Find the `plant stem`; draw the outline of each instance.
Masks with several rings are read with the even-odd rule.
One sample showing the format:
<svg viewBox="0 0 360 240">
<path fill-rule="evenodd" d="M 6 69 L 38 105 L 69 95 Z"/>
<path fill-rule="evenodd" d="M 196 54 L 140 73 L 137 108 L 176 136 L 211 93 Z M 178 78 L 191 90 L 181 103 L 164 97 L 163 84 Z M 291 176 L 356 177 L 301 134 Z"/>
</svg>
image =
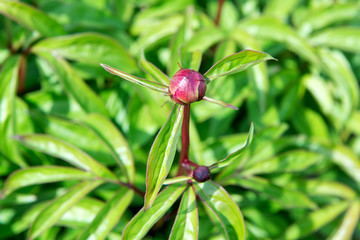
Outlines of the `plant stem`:
<svg viewBox="0 0 360 240">
<path fill-rule="evenodd" d="M 218 0 L 218 7 L 216 17 L 214 21 L 215 25 L 218 26 L 220 21 L 222 10 L 223 5 L 224 1 L 225 0 Z"/>
<path fill-rule="evenodd" d="M 189 144 L 190 144 L 189 136 L 189 132 L 190 112 L 190 104 L 185 104 L 184 107 L 183 119 L 182 126 L 181 141 L 182 141 L 180 157 L 179 162 L 179 167 L 178 171 L 177 176 L 179 176 L 184 174 L 184 169 L 188 170 L 187 171 L 187 172 L 191 171 L 190 167 L 188 165 Z"/>
</svg>

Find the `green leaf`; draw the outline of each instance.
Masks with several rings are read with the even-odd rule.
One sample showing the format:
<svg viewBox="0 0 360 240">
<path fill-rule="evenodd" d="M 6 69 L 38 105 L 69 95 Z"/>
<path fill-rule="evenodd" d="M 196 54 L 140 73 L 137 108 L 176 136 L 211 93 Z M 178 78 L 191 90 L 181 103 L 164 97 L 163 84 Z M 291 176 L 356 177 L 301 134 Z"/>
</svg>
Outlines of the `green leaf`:
<svg viewBox="0 0 360 240">
<path fill-rule="evenodd" d="M 221 41 L 225 37 L 223 32 L 219 29 L 214 27 L 210 27 L 206 28 L 203 28 L 199 31 L 195 33 L 191 39 L 184 45 L 184 48 L 189 52 L 193 52 L 197 50 L 204 52 L 209 48 L 216 43 Z"/>
<path fill-rule="evenodd" d="M 359 184 L 360 184 L 360 160 L 356 155 L 355 153 L 351 151 L 351 149 L 343 145 L 337 145 L 331 149 L 331 155 L 332 161 L 336 164 Z"/>
<path fill-rule="evenodd" d="M 48 135 L 38 134 L 31 134 L 29 135 L 25 135 L 17 136 L 17 138 L 21 143 L 30 148 L 36 151 L 39 151 L 47 154 L 61 159 L 75 166 L 91 172 L 101 177 L 113 180 L 117 179 L 115 175 L 104 166 L 98 162 L 82 151 L 63 141 L 55 138 Z"/>
<path fill-rule="evenodd" d="M 69 35 L 44 39 L 33 46 L 32 51 L 36 54 L 51 52 L 55 52 L 61 56 L 67 59 L 93 64 L 96 68 L 100 62 L 111 65 L 115 65 L 121 66 L 121 69 L 130 72 L 137 72 L 138 70 L 135 59 L 131 56 L 121 44 L 108 36 L 96 33 L 80 33 Z"/>
<path fill-rule="evenodd" d="M 195 50 L 192 54 L 190 65 L 190 69 L 192 69 L 196 71 L 199 71 L 201 63 L 202 57 L 202 52 L 199 50 Z"/>
<path fill-rule="evenodd" d="M 274 60 L 276 59 L 266 53 L 250 50 L 244 50 L 224 58 L 212 66 L 204 75 L 210 82 L 214 80 L 219 77 L 240 72 L 261 62 L 268 60 Z"/>
<path fill-rule="evenodd" d="M 66 193 L 60 196 L 53 201 L 39 214 L 34 222 L 31 227 L 28 233 L 29 239 L 33 239 L 41 235 L 45 231 L 51 227 L 59 221 L 63 214 L 67 211 L 81 199 L 90 192 L 104 182 L 99 180 L 99 181 L 88 182 L 86 181 L 78 184 L 72 188 Z"/>
<path fill-rule="evenodd" d="M 94 112 L 99 113 L 104 115 L 108 115 L 107 111 L 104 104 L 99 96 L 80 78 L 70 64 L 59 55 L 53 55 L 42 51 L 41 56 L 45 59 L 51 64 L 58 75 L 59 79 L 62 84 L 65 91 L 75 98 L 75 99 L 84 110 L 90 113 Z"/>
<path fill-rule="evenodd" d="M 309 13 L 304 16 L 298 27 L 299 32 L 303 35 L 307 35 L 312 32 L 319 29 L 329 26 L 335 23 L 342 23 L 347 20 L 350 21 L 354 20 L 357 17 L 360 10 L 360 5 L 355 3 L 340 3 L 334 4 L 327 8 L 319 8 L 319 11 L 309 11 Z"/>
<path fill-rule="evenodd" d="M 325 30 L 318 33 L 311 37 L 310 42 L 312 45 L 319 46 L 329 47 L 333 48 L 337 48 L 344 51 L 349 51 L 355 53 L 360 53 L 360 27 L 352 27 L 346 26 L 348 27 L 343 27 L 329 28 Z"/>
<path fill-rule="evenodd" d="M 186 187 L 186 184 L 174 184 L 164 189 L 158 196 L 151 207 L 145 211 L 144 207 L 137 213 L 127 225 L 124 230 L 122 236 L 122 240 L 138 240 L 142 239 L 151 228 L 166 212 L 174 203 L 184 191 Z"/>
<path fill-rule="evenodd" d="M 359 201 L 356 201 L 352 202 L 345 215 L 341 223 L 334 233 L 330 236 L 329 240 L 350 240 L 352 236 L 357 224 L 359 223 L 360 211 L 360 203 Z"/>
<path fill-rule="evenodd" d="M 5 196 L 9 194 L 19 188 L 31 185 L 60 181 L 77 180 L 84 180 L 94 178 L 96 177 L 90 173 L 86 172 L 73 168 L 68 167 L 52 166 L 40 166 L 38 167 L 32 167 L 18 170 L 12 173 L 8 178 L 2 191 L 2 194 Z"/>
<path fill-rule="evenodd" d="M 203 99 L 204 100 L 209 102 L 212 103 L 225 107 L 230 108 L 236 110 L 238 110 L 238 108 L 228 103 L 223 102 L 223 101 L 210 98 L 206 96 L 204 96 Z"/>
<path fill-rule="evenodd" d="M 308 215 L 297 222 L 293 224 L 285 230 L 283 237 L 285 239 L 299 239 L 317 230 L 328 223 L 332 221 L 346 209 L 348 205 L 348 202 L 339 202 L 328 205 L 318 210 L 312 212 Z"/>
<path fill-rule="evenodd" d="M 116 126 L 108 119 L 101 115 L 97 114 L 90 114 L 83 118 L 83 121 L 91 127 L 108 145 L 114 153 L 116 158 L 120 164 L 120 166 L 123 166 L 126 174 L 130 182 L 133 182 L 135 177 L 135 170 L 134 161 L 131 150 L 125 138 Z"/>
<path fill-rule="evenodd" d="M 200 198 L 212 211 L 216 216 L 221 223 L 222 226 L 225 233 L 226 239 L 245 239 L 245 225 L 243 217 L 241 212 L 239 208 L 226 191 L 222 187 L 211 181 L 208 181 L 204 183 L 198 183 L 193 185 L 197 193 Z"/>
<path fill-rule="evenodd" d="M 141 57 L 139 61 L 139 65 L 142 69 L 142 70 L 148 74 L 157 82 L 163 85 L 168 85 L 169 83 L 169 79 L 167 75 L 165 74 L 158 68 L 153 64 L 150 62 L 146 60 L 144 52 L 142 52 Z"/>
<path fill-rule="evenodd" d="M 117 223 L 131 202 L 132 198 L 133 198 L 134 192 L 131 190 L 124 189 L 116 194 L 112 199 L 108 201 L 108 202 L 97 215 L 95 219 L 92 222 L 77 239 L 79 240 L 86 239 L 105 239 L 108 234 Z"/>
<path fill-rule="evenodd" d="M 292 172 L 301 171 L 316 163 L 320 160 L 321 156 L 319 154 L 303 150 L 292 150 L 278 156 L 268 159 L 262 161 L 251 165 L 246 167 L 241 173 L 241 175 L 245 176 L 261 174 L 266 174 L 280 172 Z"/>
<path fill-rule="evenodd" d="M 279 0 L 272 0 L 266 2 L 266 6 L 264 12 L 266 15 L 270 15 L 274 17 L 276 17 L 280 20 L 285 21 L 287 18 L 289 14 L 299 2 L 299 0 L 291 0 L 287 1 Z"/>
<path fill-rule="evenodd" d="M 245 178 L 237 177 L 239 178 L 232 178 L 228 181 L 226 181 L 226 184 L 236 184 L 248 189 L 253 190 L 274 200 L 281 204 L 282 207 L 287 208 L 308 208 L 313 209 L 317 207 L 315 203 L 308 197 L 304 194 L 298 191 L 293 190 L 280 187 L 271 183 L 267 179 L 257 177 Z"/>
<path fill-rule="evenodd" d="M 173 184 L 187 181 L 192 179 L 192 177 L 186 176 L 180 176 L 178 177 L 170 178 L 165 180 L 163 184 L 164 185 L 169 185 Z"/>
<path fill-rule="evenodd" d="M 168 88 L 164 85 L 154 82 L 141 78 L 131 75 L 125 72 L 119 71 L 121 70 L 116 69 L 104 64 L 100 64 L 105 70 L 114 75 L 120 76 L 121 77 L 133 83 L 146 87 L 150 89 L 164 93 L 168 93 Z"/>
<path fill-rule="evenodd" d="M 22 25 L 30 30 L 34 30 L 38 32 L 44 36 L 52 36 L 61 35 L 65 34 L 63 27 L 53 19 L 41 11 L 27 4 L 20 2 L 16 1 L 0 0 L 0 12 L 4 15 L 8 17 Z"/>
<path fill-rule="evenodd" d="M 158 193 L 170 170 L 176 152 L 176 148 L 180 133 L 183 115 L 183 111 L 184 107 L 180 105 L 175 105 L 168 119 L 159 132 L 151 148 L 149 155 L 147 164 L 146 179 L 146 190 L 144 208 L 147 209 L 151 206 L 155 199 Z"/>
<path fill-rule="evenodd" d="M 225 159 L 218 161 L 220 162 L 215 163 L 208 168 L 213 169 L 225 167 L 232 163 L 235 160 L 243 153 L 243 151 L 247 149 L 250 144 L 251 144 L 254 132 L 254 126 L 252 122 L 247 137 L 247 138 L 244 144 L 236 151 L 227 156 Z"/>
<path fill-rule="evenodd" d="M 193 187 L 188 187 L 188 188 L 183 195 L 178 211 L 176 218 L 169 237 L 169 240 L 186 239 L 198 239 L 199 222 L 198 217 L 198 213 L 196 201 L 196 195 Z"/>
<path fill-rule="evenodd" d="M 319 66 L 319 61 L 317 56 L 312 47 L 302 38 L 288 25 L 281 23 L 278 19 L 271 17 L 261 17 L 257 18 L 249 18 L 243 21 L 239 24 L 239 28 L 244 30 L 257 38 L 271 40 L 281 43 L 285 44 L 290 50 L 294 52 L 313 63 Z"/>
<path fill-rule="evenodd" d="M 20 61 L 20 57 L 16 56 L 12 56 L 1 66 L 0 81 L 0 146 L 0 153 L 8 159 L 21 167 L 25 167 L 27 165 L 24 161 L 19 153 L 17 148 L 16 143 L 12 138 L 15 133 L 15 99 L 17 88 L 18 77 Z"/>
</svg>

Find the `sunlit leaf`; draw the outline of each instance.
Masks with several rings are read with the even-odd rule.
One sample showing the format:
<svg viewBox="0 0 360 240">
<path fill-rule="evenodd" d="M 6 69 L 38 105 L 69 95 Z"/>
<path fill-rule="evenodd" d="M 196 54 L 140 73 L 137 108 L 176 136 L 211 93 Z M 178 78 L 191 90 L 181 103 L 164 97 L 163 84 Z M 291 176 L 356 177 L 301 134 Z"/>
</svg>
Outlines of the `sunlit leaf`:
<svg viewBox="0 0 360 240">
<path fill-rule="evenodd" d="M 158 193 L 170 170 L 175 155 L 177 143 L 180 136 L 180 132 L 181 128 L 183 113 L 183 106 L 175 105 L 168 119 L 159 132 L 151 148 L 149 155 L 147 164 L 146 179 L 146 190 L 144 208 L 146 209 L 150 207 L 154 201 Z"/>
<path fill-rule="evenodd" d="M 125 138 L 116 126 L 109 120 L 103 116 L 98 114 L 90 114 L 83 118 L 83 121 L 93 128 L 95 131 L 108 145 L 114 153 L 121 166 L 124 166 L 126 174 L 130 181 L 130 182 L 134 182 L 135 173 L 135 169 L 134 162 L 130 147 L 129 147 L 128 143 Z"/>
<path fill-rule="evenodd" d="M 228 166 L 230 164 L 241 155 L 246 148 L 251 144 L 254 132 L 254 126 L 252 122 L 247 137 L 247 138 L 244 144 L 241 148 L 227 156 L 226 158 L 216 163 L 215 163 L 209 167 L 211 169 L 220 168 Z"/>
<path fill-rule="evenodd" d="M 104 115 L 108 115 L 107 111 L 104 104 L 98 95 L 80 78 L 70 64 L 59 55 L 52 55 L 42 51 L 41 56 L 44 58 L 52 65 L 60 80 L 62 84 L 65 91 L 75 98 L 75 99 L 84 110 L 90 113 L 94 112 L 99 113 Z"/>
<path fill-rule="evenodd" d="M 293 150 L 272 158 L 268 159 L 262 161 L 249 166 L 240 173 L 245 176 L 252 175 L 272 173 L 281 172 L 292 172 L 301 171 L 316 163 L 321 159 L 321 155 L 311 152 L 303 150 Z"/>
<path fill-rule="evenodd" d="M 51 227 L 59 221 L 62 215 L 86 195 L 101 184 L 104 182 L 98 181 L 89 182 L 85 181 L 85 182 L 80 183 L 61 196 L 60 196 L 53 201 L 39 214 L 29 230 L 28 235 L 31 240 L 39 236 L 45 231 Z"/>
<path fill-rule="evenodd" d="M 139 61 L 139 65 L 143 70 L 145 72 L 149 74 L 153 79 L 154 80 L 161 84 L 166 85 L 170 84 L 169 83 L 169 77 L 158 68 L 153 64 L 151 62 L 147 61 L 145 57 L 144 52 L 142 52 L 141 57 Z"/>
<path fill-rule="evenodd" d="M 230 108 L 236 110 L 238 110 L 238 108 L 228 103 L 223 102 L 223 101 L 210 98 L 206 96 L 204 96 L 203 99 L 204 100 L 209 102 L 212 103 L 225 107 Z"/>
<path fill-rule="evenodd" d="M 8 178 L 2 191 L 5 196 L 19 188 L 31 185 L 38 184 L 54 182 L 58 181 L 79 180 L 83 180 L 95 178 L 95 176 L 88 172 L 85 172 L 74 168 L 55 166 L 41 166 L 37 167 L 32 167 L 19 170 L 12 173 Z"/>
<path fill-rule="evenodd" d="M 115 175 L 103 165 L 96 161 L 88 155 L 82 151 L 65 142 L 55 138 L 48 135 L 38 134 L 32 134 L 28 135 L 17 136 L 17 138 L 21 143 L 30 148 L 34 150 L 42 152 L 61 159 L 68 162 L 73 165 L 80 168 L 93 173 L 104 178 L 115 180 L 117 179 Z"/>
<path fill-rule="evenodd" d="M 94 67 L 98 67 L 99 62 L 111 65 L 116 65 L 121 67 L 121 69 L 130 72 L 137 72 L 138 70 L 135 59 L 131 56 L 121 44 L 111 37 L 97 33 L 78 33 L 74 34 L 51 38 L 47 38 L 35 44 L 32 49 L 35 54 L 39 54 L 49 52 L 56 53 L 64 58 L 78 61 L 86 63 L 94 64 Z"/>
<path fill-rule="evenodd" d="M 151 207 L 146 210 L 143 208 L 137 213 L 127 225 L 122 234 L 122 240 L 138 240 L 142 239 L 154 224 L 163 216 L 179 197 L 182 194 L 186 187 L 186 184 L 178 185 L 180 184 L 173 184 L 166 188 L 162 192 L 161 191 Z"/>
<path fill-rule="evenodd" d="M 12 138 L 15 133 L 15 99 L 17 88 L 18 76 L 20 60 L 20 57 L 15 56 L 8 59 L 2 66 L 0 76 L 0 142 L 0 153 L 11 161 L 24 168 L 27 165 L 24 161 L 19 153 L 17 148 L 16 143 Z"/>
<path fill-rule="evenodd" d="M 261 62 L 268 60 L 274 60 L 276 59 L 266 53 L 250 50 L 244 50 L 224 58 L 212 66 L 204 75 L 210 82 L 221 76 L 223 76 L 240 72 Z"/>
<path fill-rule="evenodd" d="M 102 67 L 111 74 L 119 76 L 133 83 L 146 87 L 150 89 L 164 93 L 168 93 L 168 88 L 164 85 L 154 82 L 141 78 L 131 75 L 125 72 L 119 71 L 121 70 L 116 69 L 104 64 L 101 64 Z"/>
<path fill-rule="evenodd" d="M 79 240 L 86 239 L 105 239 L 107 235 L 118 222 L 121 217 L 128 206 L 130 204 L 134 194 L 132 190 L 124 189 L 116 194 L 101 210 L 96 217 L 92 222 L 77 239 Z"/>
<path fill-rule="evenodd" d="M 169 240 L 184 239 L 198 239 L 199 224 L 198 221 L 198 213 L 196 201 L 196 195 L 194 190 L 192 187 L 188 187 L 188 188 L 183 195 L 178 211 L 172 230 L 169 237 Z"/>
<path fill-rule="evenodd" d="M 193 185 L 197 193 L 200 198 L 213 212 L 221 223 L 225 234 L 226 239 L 245 239 L 245 225 L 243 217 L 241 212 L 239 208 L 236 204 L 230 197 L 226 191 L 222 187 L 211 181 L 208 181 L 204 183 L 198 183 Z"/>
<path fill-rule="evenodd" d="M 219 42 L 225 37 L 223 32 L 219 29 L 214 27 L 210 27 L 208 28 L 204 28 L 194 34 L 193 36 L 184 46 L 188 52 L 192 52 L 198 50 L 202 52 L 204 52 L 210 47 L 216 43 Z"/>
<path fill-rule="evenodd" d="M 169 178 L 165 180 L 163 184 L 165 185 L 169 185 L 173 184 L 187 181 L 193 178 L 189 176 L 178 176 L 180 177 Z"/>
<path fill-rule="evenodd" d="M 326 206 L 318 210 L 312 212 L 304 218 L 288 227 L 285 231 L 283 235 L 284 239 L 299 239 L 317 230 L 333 220 L 340 214 L 345 210 L 348 205 L 348 202 L 338 202 Z"/>
<path fill-rule="evenodd" d="M 28 29 L 38 31 L 41 35 L 48 36 L 53 36 L 65 34 L 63 27 L 53 19 L 47 15 L 43 12 L 27 4 L 18 1 L 14 1 L 2 0 L 0 3 L 0 12 L 4 15 L 8 17 L 22 25 Z"/>
</svg>

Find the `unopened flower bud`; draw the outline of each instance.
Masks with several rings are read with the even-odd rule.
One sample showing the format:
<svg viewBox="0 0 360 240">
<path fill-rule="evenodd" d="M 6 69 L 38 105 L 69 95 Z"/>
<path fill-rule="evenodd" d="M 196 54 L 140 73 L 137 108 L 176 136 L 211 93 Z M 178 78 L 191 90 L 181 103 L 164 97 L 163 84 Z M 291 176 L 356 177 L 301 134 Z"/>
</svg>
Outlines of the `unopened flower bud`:
<svg viewBox="0 0 360 240">
<path fill-rule="evenodd" d="M 172 99 L 176 102 L 180 104 L 187 104 L 199 101 L 204 97 L 206 89 L 206 81 L 203 76 L 203 75 L 198 72 L 194 70 L 188 69 L 181 69 L 171 78 L 169 88 L 169 93 Z"/>
<path fill-rule="evenodd" d="M 193 172 L 193 178 L 198 182 L 205 182 L 210 179 L 210 171 L 208 167 L 204 166 L 199 166 L 195 168 Z"/>
</svg>

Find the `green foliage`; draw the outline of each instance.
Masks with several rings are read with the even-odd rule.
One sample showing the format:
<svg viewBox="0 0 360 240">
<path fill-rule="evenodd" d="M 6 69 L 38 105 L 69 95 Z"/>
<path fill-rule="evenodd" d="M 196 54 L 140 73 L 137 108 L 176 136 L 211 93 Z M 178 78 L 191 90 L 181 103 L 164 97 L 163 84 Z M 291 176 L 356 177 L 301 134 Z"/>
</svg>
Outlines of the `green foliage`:
<svg viewBox="0 0 360 240">
<path fill-rule="evenodd" d="M 95 1 L 22 1 L 0 0 L 0 85 L 0 239 L 276 239 L 360 239 L 360 110 L 359 106 L 360 52 L 360 3 L 356 0 L 331 1 L 267 0 L 225 0 L 219 20 L 219 25 L 215 24 L 220 1 L 169 0 Z M 208 82 L 205 100 L 190 105 L 190 147 L 188 156 L 194 165 L 210 166 L 212 180 L 202 183 L 195 182 L 188 168 L 184 174 L 179 158 L 185 145 L 179 144 L 186 107 L 171 103 L 168 89 L 169 81 L 180 66 L 202 72 Z"/>
</svg>

